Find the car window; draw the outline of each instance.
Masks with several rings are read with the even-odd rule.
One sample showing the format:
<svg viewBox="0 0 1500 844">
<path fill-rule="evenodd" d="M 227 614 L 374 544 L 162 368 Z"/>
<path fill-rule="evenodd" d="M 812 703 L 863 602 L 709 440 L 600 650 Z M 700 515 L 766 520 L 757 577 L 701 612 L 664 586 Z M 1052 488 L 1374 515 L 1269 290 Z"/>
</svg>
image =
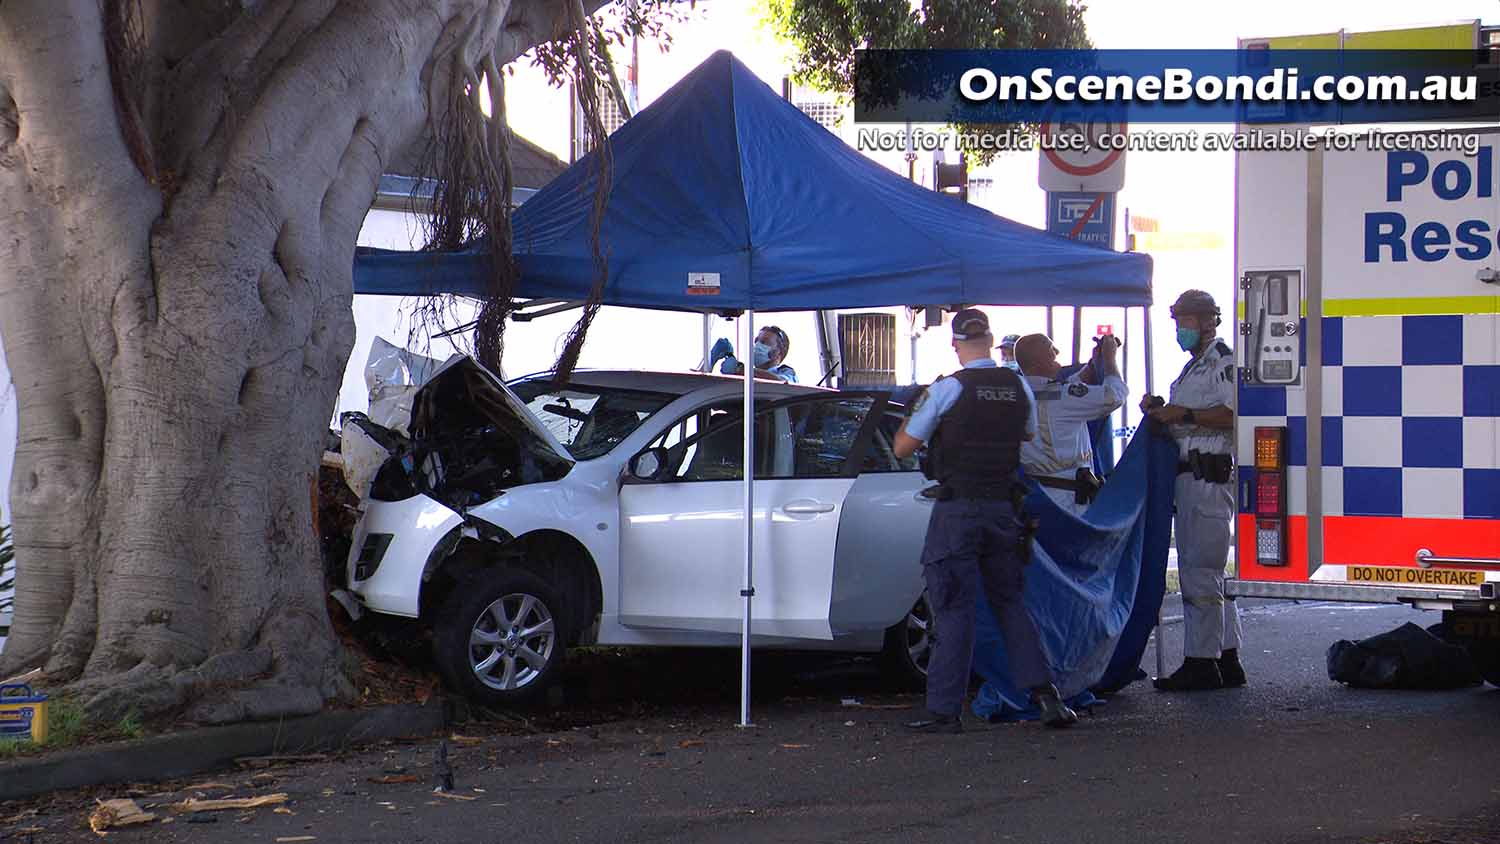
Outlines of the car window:
<svg viewBox="0 0 1500 844">
<path fill-rule="evenodd" d="M 574 459 L 585 460 L 603 456 L 636 430 L 643 422 L 677 397 L 667 394 L 595 387 L 571 386 L 557 388 L 552 382 L 541 380 L 522 382 L 513 386 L 513 390 L 542 424 L 569 452 Z"/>
<path fill-rule="evenodd" d="M 668 453 L 668 465 L 680 467 L 691 462 L 697 450 L 698 434 L 735 417 L 743 404 L 737 400 L 726 400 L 714 404 L 698 408 L 678 420 L 650 443 L 648 447 L 666 449 Z"/>
<path fill-rule="evenodd" d="M 894 450 L 895 434 L 899 432 L 904 420 L 902 414 L 889 412 L 882 415 L 873 434 L 870 447 L 865 456 L 861 470 L 863 473 L 919 471 L 919 458 L 914 454 L 904 459 L 897 457 Z"/>
<path fill-rule="evenodd" d="M 761 411 L 756 416 L 755 434 L 756 476 L 760 478 L 833 477 L 841 475 L 873 402 L 870 397 L 859 397 L 798 402 Z M 714 420 L 696 437 L 682 440 L 675 454 L 669 445 L 670 477 L 680 480 L 733 480 L 742 478 L 744 439 L 742 417 L 729 415 L 721 422 Z"/>
</svg>

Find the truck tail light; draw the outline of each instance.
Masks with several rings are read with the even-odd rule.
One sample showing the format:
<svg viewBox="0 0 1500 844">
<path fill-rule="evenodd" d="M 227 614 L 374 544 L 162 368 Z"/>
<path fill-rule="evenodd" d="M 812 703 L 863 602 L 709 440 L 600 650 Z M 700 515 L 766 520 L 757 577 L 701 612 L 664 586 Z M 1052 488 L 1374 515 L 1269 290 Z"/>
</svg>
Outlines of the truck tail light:
<svg viewBox="0 0 1500 844">
<path fill-rule="evenodd" d="M 1286 520 L 1286 427 L 1260 426 L 1255 428 L 1255 465 L 1256 473 L 1253 508 L 1256 528 L 1256 563 L 1268 566 L 1284 566 L 1288 564 L 1285 524 Z"/>
<path fill-rule="evenodd" d="M 1286 566 L 1284 548 L 1284 521 L 1280 519 L 1256 518 L 1256 555 L 1258 564 L 1270 566 Z"/>
<path fill-rule="evenodd" d="M 1281 471 L 1284 466 L 1284 455 L 1285 427 L 1258 426 L 1255 430 L 1255 468 L 1257 472 L 1266 471 Z"/>
</svg>

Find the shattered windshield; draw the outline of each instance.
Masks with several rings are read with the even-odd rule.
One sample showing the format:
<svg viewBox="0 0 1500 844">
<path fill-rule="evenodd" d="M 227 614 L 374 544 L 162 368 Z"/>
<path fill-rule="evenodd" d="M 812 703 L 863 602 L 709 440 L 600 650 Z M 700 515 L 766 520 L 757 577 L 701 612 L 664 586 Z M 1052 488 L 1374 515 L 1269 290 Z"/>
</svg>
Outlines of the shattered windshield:
<svg viewBox="0 0 1500 844">
<path fill-rule="evenodd" d="M 576 460 L 586 460 L 603 456 L 636 430 L 645 420 L 675 399 L 674 395 L 650 392 L 575 385 L 559 389 L 549 380 L 519 382 L 511 385 L 513 391 L 541 423 Z"/>
</svg>

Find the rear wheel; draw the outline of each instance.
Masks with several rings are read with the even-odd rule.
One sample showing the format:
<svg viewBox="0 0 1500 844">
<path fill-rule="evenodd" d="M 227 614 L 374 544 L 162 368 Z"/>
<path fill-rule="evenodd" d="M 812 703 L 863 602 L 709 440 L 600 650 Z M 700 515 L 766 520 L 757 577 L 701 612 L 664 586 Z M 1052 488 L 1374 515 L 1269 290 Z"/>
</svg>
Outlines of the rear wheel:
<svg viewBox="0 0 1500 844">
<path fill-rule="evenodd" d="M 904 619 L 886 631 L 882 656 L 883 670 L 890 679 L 908 688 L 922 688 L 925 684 L 932 643 L 931 633 L 932 615 L 925 590 Z"/>
<path fill-rule="evenodd" d="M 474 571 L 453 589 L 435 618 L 434 658 L 449 687 L 473 701 L 494 705 L 518 705 L 537 699 L 556 678 L 566 650 L 568 609 L 559 590 L 535 574 L 520 569 L 500 568 Z"/>
</svg>

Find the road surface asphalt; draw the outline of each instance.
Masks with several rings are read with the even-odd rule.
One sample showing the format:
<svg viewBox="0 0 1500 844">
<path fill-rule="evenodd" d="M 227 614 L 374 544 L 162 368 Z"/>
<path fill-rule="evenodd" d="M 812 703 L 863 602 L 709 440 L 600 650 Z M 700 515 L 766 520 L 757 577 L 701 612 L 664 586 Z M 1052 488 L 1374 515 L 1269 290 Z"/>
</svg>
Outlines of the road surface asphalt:
<svg viewBox="0 0 1500 844">
<path fill-rule="evenodd" d="M 1350 690 L 1327 680 L 1323 657 L 1330 642 L 1381 633 L 1409 619 L 1428 625 L 1438 618 L 1404 608 L 1263 602 L 1245 612 L 1247 689 L 1173 696 L 1137 682 L 1069 730 L 976 723 L 960 736 L 910 736 L 899 727 L 920 705 L 920 696 L 893 688 L 863 659 L 769 655 L 757 661 L 753 729 L 736 728 L 738 660 L 731 652 L 664 651 L 587 655 L 572 669 L 560 711 L 538 713 L 529 728 L 461 723 L 446 740 L 456 790 L 447 796 L 432 793 L 437 739 L 351 751 L 322 760 L 222 773 L 174 783 L 73 792 L 0 807 L 0 841 L 98 841 L 85 824 L 95 800 L 129 796 L 170 822 L 119 830 L 115 842 L 647 842 L 1156 842 L 1500 842 L 1500 779 L 1488 761 L 1500 734 L 1500 691 L 1488 686 L 1446 693 Z M 244 796 L 286 793 L 284 809 L 204 813 L 196 823 L 166 807 L 188 797 Z M 1181 625 L 1169 623 L 1165 636 L 1169 669 L 1180 660 Z"/>
</svg>

